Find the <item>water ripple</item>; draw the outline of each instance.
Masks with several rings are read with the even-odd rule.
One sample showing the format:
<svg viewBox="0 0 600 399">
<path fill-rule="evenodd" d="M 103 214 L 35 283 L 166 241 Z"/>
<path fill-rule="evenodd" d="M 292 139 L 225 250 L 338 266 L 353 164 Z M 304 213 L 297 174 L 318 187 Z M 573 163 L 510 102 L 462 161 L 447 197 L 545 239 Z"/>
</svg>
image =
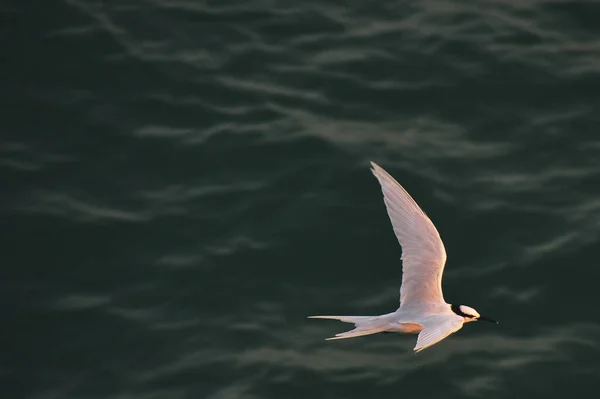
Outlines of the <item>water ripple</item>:
<svg viewBox="0 0 600 399">
<path fill-rule="evenodd" d="M 407 395 L 461 397 L 582 396 L 596 384 L 599 326 L 594 306 L 596 250 L 600 233 L 598 190 L 600 140 L 597 136 L 600 51 L 596 3 L 581 1 L 491 1 L 482 4 L 441 0 L 410 2 L 310 1 L 291 4 L 272 0 L 230 1 L 155 0 L 110 2 L 67 0 L 55 8 L 5 7 L 23 44 L 6 48 L 7 107 L 3 130 L 8 136 L 0 146 L 0 167 L 7 189 L 2 201 L 5 230 L 7 276 L 3 280 L 19 312 L 8 309 L 4 329 L 17 350 L 5 350 L 0 370 L 11 370 L 36 391 L 28 397 L 199 398 L 362 397 L 397 395 L 399 385 Z M 449 255 L 443 286 L 449 300 L 469 302 L 502 322 L 495 330 L 472 324 L 419 356 L 412 353 L 415 337 L 389 335 L 329 343 L 322 339 L 349 326 L 311 323 L 304 318 L 320 309 L 375 314 L 397 307 L 401 255 L 367 161 L 376 160 L 406 186 L 439 227 Z"/>
</svg>

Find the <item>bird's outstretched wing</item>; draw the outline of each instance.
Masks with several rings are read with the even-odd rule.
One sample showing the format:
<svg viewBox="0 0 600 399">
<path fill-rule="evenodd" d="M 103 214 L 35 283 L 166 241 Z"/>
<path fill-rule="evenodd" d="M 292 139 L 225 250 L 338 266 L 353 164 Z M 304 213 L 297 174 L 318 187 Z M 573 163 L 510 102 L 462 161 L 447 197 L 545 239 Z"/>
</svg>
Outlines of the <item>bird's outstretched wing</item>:
<svg viewBox="0 0 600 399">
<path fill-rule="evenodd" d="M 403 276 L 400 291 L 400 306 L 404 307 L 416 303 L 439 303 L 444 301 L 441 285 L 442 276 L 446 260 L 446 252 L 442 241 L 433 223 L 401 185 L 383 169 L 375 163 L 371 162 L 373 173 L 380 183 L 384 197 L 384 202 L 395 233 L 402 248 Z"/>
<path fill-rule="evenodd" d="M 427 322 L 420 323 L 424 328 L 419 334 L 414 351 L 418 352 L 431 346 L 439 342 L 455 332 L 461 329 L 464 324 L 464 319 L 461 317 L 456 315 L 454 316 L 445 316 L 431 317 Z"/>
</svg>

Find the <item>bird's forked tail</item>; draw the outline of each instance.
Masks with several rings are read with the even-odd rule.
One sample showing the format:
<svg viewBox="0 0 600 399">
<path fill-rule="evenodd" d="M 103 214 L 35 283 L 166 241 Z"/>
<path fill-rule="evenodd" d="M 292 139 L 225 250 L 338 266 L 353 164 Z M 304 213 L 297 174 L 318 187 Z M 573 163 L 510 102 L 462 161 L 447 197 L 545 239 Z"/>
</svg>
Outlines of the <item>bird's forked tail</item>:
<svg viewBox="0 0 600 399">
<path fill-rule="evenodd" d="M 355 329 L 345 332 L 336 334 L 334 337 L 327 338 L 326 340 L 333 340 L 351 338 L 369 335 L 387 331 L 389 327 L 388 321 L 381 316 L 309 316 L 309 318 L 337 320 L 348 323 L 355 323 Z"/>
</svg>

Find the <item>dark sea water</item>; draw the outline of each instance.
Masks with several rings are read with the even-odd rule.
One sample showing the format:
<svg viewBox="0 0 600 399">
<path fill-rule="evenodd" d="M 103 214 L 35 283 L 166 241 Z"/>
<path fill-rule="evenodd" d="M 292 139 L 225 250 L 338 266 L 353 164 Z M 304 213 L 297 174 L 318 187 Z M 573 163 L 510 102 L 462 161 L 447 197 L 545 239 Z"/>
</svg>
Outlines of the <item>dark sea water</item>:
<svg viewBox="0 0 600 399">
<path fill-rule="evenodd" d="M 0 6 L 2 42 L 0 144 L 2 275 L 0 279 L 0 398 L 5 399 L 159 399 L 571 398 L 596 397 L 600 386 L 600 263 L 600 3 L 596 1 L 454 1 L 115 0 L 11 1 Z M 414 197 L 436 224 L 449 254 L 443 286 L 448 302 L 471 305 L 501 324 L 473 323 L 428 350 L 413 355 L 416 336 L 385 334 L 340 341 L 323 340 L 352 326 L 338 322 L 306 319 L 313 314 L 376 315 L 396 310 L 401 276 L 400 249 L 389 223 L 378 183 L 369 170 L 370 159 L 387 169 Z"/>
</svg>

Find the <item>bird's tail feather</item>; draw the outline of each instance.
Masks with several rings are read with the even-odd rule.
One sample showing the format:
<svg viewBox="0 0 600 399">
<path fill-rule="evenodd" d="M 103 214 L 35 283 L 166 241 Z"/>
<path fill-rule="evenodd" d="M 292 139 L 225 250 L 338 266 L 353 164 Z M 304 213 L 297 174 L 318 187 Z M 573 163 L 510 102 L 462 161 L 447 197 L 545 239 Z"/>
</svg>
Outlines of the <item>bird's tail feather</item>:
<svg viewBox="0 0 600 399">
<path fill-rule="evenodd" d="M 370 335 L 386 331 L 389 327 L 388 322 L 384 320 L 379 316 L 311 316 L 308 318 L 326 319 L 337 320 L 348 323 L 355 323 L 355 329 L 345 332 L 336 334 L 334 337 L 327 338 L 326 340 L 334 340 L 358 337 L 363 336 Z"/>
</svg>

